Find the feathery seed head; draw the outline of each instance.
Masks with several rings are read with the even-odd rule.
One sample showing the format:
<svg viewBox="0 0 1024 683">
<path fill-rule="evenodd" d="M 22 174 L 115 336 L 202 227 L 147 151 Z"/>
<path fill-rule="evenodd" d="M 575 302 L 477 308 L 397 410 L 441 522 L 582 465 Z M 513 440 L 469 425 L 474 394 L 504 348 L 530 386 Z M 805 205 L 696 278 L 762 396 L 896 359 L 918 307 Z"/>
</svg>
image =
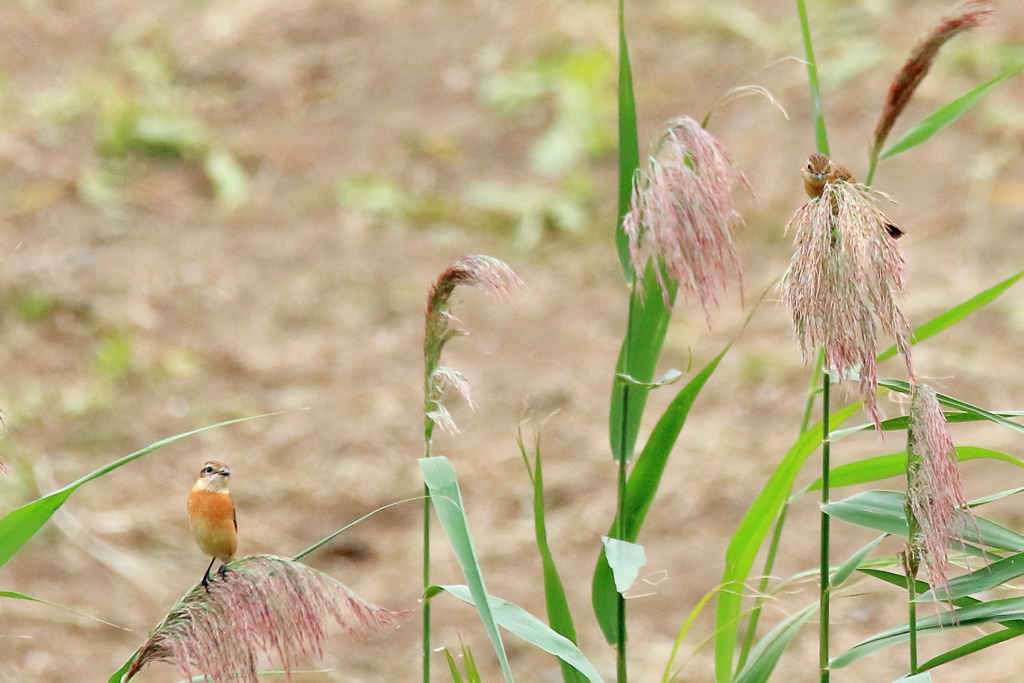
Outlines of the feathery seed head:
<svg viewBox="0 0 1024 683">
<path fill-rule="evenodd" d="M 890 223 L 877 207 L 871 193 L 862 185 L 839 180 L 824 185 L 822 193 L 799 208 L 787 227 L 795 230 L 795 252 L 781 285 L 782 298 L 790 310 L 805 362 L 812 358 L 819 345 L 824 349 L 826 370 L 841 379 L 858 373 L 860 394 L 881 434 L 877 400 L 877 325 L 894 337 L 912 378 L 910 355 L 910 325 L 894 301 L 903 294 L 905 285 L 904 262 L 886 228 Z"/>
<path fill-rule="evenodd" d="M 454 369 L 440 365 L 442 349 L 450 339 L 466 333 L 452 324 L 458 320 L 450 313 L 452 295 L 458 285 L 475 286 L 498 299 L 507 300 L 512 290 L 523 282 L 507 264 L 497 259 L 483 255 L 472 255 L 459 260 L 441 274 L 429 293 L 426 313 L 424 346 L 425 366 L 425 412 L 428 434 L 435 424 L 450 432 L 457 432 L 454 422 L 440 401 L 444 388 L 454 386 L 472 406 L 469 383 L 463 375 Z"/>
<path fill-rule="evenodd" d="M 326 641 L 329 616 L 351 635 L 372 633 L 399 626 L 405 613 L 390 611 L 363 601 L 340 582 L 299 562 L 261 554 L 232 562 L 227 573 L 210 581 L 208 589 L 196 585 L 174 608 L 139 650 L 125 678 L 129 680 L 150 662 L 159 661 L 177 664 L 189 680 L 194 670 L 216 682 L 235 680 L 258 683 L 257 660 L 262 652 L 276 658 L 289 676 L 301 656 L 321 656 Z"/>
<path fill-rule="evenodd" d="M 914 93 L 927 74 L 939 52 L 946 42 L 959 33 L 977 28 L 993 10 L 988 0 L 965 0 L 940 19 L 939 23 L 917 44 L 891 84 L 880 118 L 876 126 L 872 151 L 872 159 L 876 159 L 895 122 L 911 99 Z"/>
<path fill-rule="evenodd" d="M 908 467 L 907 518 L 911 532 L 908 539 L 908 557 L 913 567 L 920 565 L 926 569 L 929 583 L 935 591 L 940 587 L 948 587 L 948 559 L 946 549 L 951 545 L 962 544 L 965 525 L 973 518 L 967 506 L 961 478 L 956 463 L 956 453 L 949 427 L 934 391 L 927 385 L 917 384 L 912 391 L 907 445 Z"/>
<path fill-rule="evenodd" d="M 629 238 L 631 261 L 640 284 L 647 264 L 653 260 L 665 302 L 669 304 L 668 286 L 663 273 L 677 283 L 684 296 L 701 304 L 710 327 L 710 309 L 718 304 L 717 291 L 726 287 L 729 276 L 734 273 L 741 280 L 740 266 L 732 243 L 731 228 L 742 221 L 734 208 L 732 189 L 734 184 L 743 180 L 722 145 L 693 119 L 682 117 L 670 121 L 655 156 L 649 157 L 649 168 L 635 179 L 630 210 L 623 219 L 623 228 Z"/>
</svg>

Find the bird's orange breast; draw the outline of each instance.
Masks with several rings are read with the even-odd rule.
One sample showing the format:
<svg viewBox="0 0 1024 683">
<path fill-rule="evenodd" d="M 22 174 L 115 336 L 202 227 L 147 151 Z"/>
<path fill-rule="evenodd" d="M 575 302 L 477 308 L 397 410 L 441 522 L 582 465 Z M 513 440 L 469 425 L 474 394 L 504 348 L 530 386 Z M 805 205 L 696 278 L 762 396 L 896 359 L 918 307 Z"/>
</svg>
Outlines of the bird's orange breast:
<svg viewBox="0 0 1024 683">
<path fill-rule="evenodd" d="M 224 562 L 230 561 L 235 556 L 237 537 L 234 507 L 228 492 L 213 492 L 202 490 L 193 490 L 188 497 L 188 509 L 191 529 L 196 542 L 205 553 Z"/>
</svg>

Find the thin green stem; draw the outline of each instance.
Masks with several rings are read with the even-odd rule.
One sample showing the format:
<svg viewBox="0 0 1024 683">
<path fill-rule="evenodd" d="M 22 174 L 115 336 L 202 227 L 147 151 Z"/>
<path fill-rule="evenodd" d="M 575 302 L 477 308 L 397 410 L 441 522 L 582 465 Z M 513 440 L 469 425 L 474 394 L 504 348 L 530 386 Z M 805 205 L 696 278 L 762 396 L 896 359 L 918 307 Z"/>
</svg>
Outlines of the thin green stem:
<svg viewBox="0 0 1024 683">
<path fill-rule="evenodd" d="M 430 683 L 431 629 L 431 603 L 426 591 L 431 586 L 430 569 L 430 558 L 431 504 L 428 486 L 424 485 L 423 545 L 423 580 L 424 592 L 423 596 L 422 661 L 422 677 L 423 683 Z"/>
<path fill-rule="evenodd" d="M 747 631 L 744 638 L 736 670 L 742 670 L 755 640 L 758 622 L 767 593 L 769 581 L 780 542 L 782 532 L 788 512 L 789 506 L 788 502 L 782 505 L 775 525 L 765 561 L 763 573 L 759 583 L 757 595 L 748 624 Z"/>
<path fill-rule="evenodd" d="M 617 483 L 617 510 L 615 536 L 621 540 L 626 540 L 626 527 L 625 510 L 628 460 L 631 454 L 629 448 L 629 404 L 631 387 L 628 383 L 623 386 L 620 438 Z M 626 610 L 625 597 L 620 593 L 616 593 L 617 644 L 617 683 L 627 683 L 628 673 L 626 654 Z M 631 328 L 627 326 L 624 344 L 625 367 L 628 367 L 628 354 L 630 343 Z M 634 278 L 629 306 L 631 310 L 637 298 L 637 286 Z"/>
<path fill-rule="evenodd" d="M 917 624 L 916 626 L 916 581 L 914 577 L 908 573 L 907 580 L 909 603 L 908 607 L 909 615 L 909 640 L 910 662 L 910 675 L 918 674 Z"/>
<path fill-rule="evenodd" d="M 820 87 L 816 63 L 811 39 L 808 19 L 804 0 L 797 0 L 797 5 L 805 51 L 805 57 L 807 65 L 811 102 L 815 126 L 817 150 L 826 156 L 830 156 L 821 100 Z"/>
<path fill-rule="evenodd" d="M 829 570 L 830 546 L 830 519 L 824 510 L 830 499 L 830 422 L 829 418 L 830 406 L 830 375 L 826 370 L 822 375 L 822 480 L 821 493 L 822 507 L 820 525 L 820 556 L 819 659 L 821 683 L 828 683 L 830 678 L 829 662 L 830 593 Z"/>
</svg>

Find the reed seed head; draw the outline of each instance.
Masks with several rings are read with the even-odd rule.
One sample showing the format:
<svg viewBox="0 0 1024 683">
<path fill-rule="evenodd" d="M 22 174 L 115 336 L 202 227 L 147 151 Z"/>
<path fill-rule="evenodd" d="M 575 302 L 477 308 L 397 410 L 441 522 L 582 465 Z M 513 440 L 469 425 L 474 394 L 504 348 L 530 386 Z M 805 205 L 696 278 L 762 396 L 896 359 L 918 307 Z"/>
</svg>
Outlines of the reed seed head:
<svg viewBox="0 0 1024 683">
<path fill-rule="evenodd" d="M 441 356 L 445 344 L 453 338 L 466 333 L 457 326 L 458 321 L 451 313 L 451 297 L 458 286 L 463 285 L 478 287 L 486 293 L 501 300 L 508 300 L 512 290 L 523 282 L 507 264 L 495 258 L 483 255 L 471 255 L 459 260 L 442 273 L 430 291 L 426 311 L 424 347 L 425 365 L 425 416 L 429 432 L 435 424 L 452 433 L 457 432 L 455 424 L 447 410 L 440 401 L 443 391 L 449 386 L 453 387 L 472 405 L 469 381 L 460 373 L 452 368 L 441 365 Z"/>
<path fill-rule="evenodd" d="M 948 562 L 947 547 L 963 544 L 963 533 L 972 516 L 965 500 L 962 481 L 956 462 L 956 453 L 949 427 L 934 391 L 926 384 L 917 384 L 912 391 L 907 445 L 908 463 L 907 471 L 908 483 L 908 523 L 911 531 L 908 541 L 908 555 L 915 564 L 924 567 L 933 590 L 948 586 Z"/>
<path fill-rule="evenodd" d="M 329 621 L 333 620 L 351 635 L 367 634 L 397 627 L 404 616 L 363 601 L 340 582 L 299 562 L 261 554 L 230 562 L 229 571 L 210 580 L 208 590 L 198 584 L 177 604 L 140 649 L 124 679 L 129 680 L 150 662 L 162 661 L 178 665 L 189 680 L 195 671 L 215 682 L 238 681 L 258 683 L 257 660 L 264 653 L 276 659 L 289 676 L 302 656 L 321 657 L 328 633 Z"/>
<path fill-rule="evenodd" d="M 891 84 L 881 115 L 875 130 L 872 152 L 872 158 L 876 160 L 895 122 L 908 104 L 917 88 L 926 76 L 939 52 L 946 42 L 959 33 L 973 29 L 980 25 L 993 11 L 989 0 L 966 0 L 956 6 L 937 23 L 917 44 Z"/>
<path fill-rule="evenodd" d="M 629 238 L 631 262 L 640 284 L 648 263 L 653 261 L 666 305 L 670 304 L 666 275 L 677 283 L 684 297 L 701 304 L 710 328 L 710 309 L 718 305 L 718 291 L 726 288 L 729 277 L 733 274 L 741 281 L 741 271 L 732 241 L 731 229 L 742 222 L 734 207 L 732 187 L 743 179 L 721 144 L 693 119 L 684 117 L 670 121 L 656 154 L 649 158 L 648 168 L 635 179 L 629 212 L 623 218 L 623 228 Z"/>
<path fill-rule="evenodd" d="M 782 298 L 789 308 L 805 362 L 813 358 L 819 345 L 824 349 L 826 369 L 838 379 L 859 376 L 859 392 L 880 434 L 881 422 L 878 410 L 876 357 L 878 352 L 877 326 L 893 336 L 913 378 L 910 356 L 911 326 L 895 302 L 905 288 L 904 262 L 886 226 L 891 223 L 878 208 L 872 195 L 864 185 L 838 180 L 824 185 L 822 193 L 799 208 L 787 227 L 795 232 L 795 253 L 781 284 Z"/>
</svg>

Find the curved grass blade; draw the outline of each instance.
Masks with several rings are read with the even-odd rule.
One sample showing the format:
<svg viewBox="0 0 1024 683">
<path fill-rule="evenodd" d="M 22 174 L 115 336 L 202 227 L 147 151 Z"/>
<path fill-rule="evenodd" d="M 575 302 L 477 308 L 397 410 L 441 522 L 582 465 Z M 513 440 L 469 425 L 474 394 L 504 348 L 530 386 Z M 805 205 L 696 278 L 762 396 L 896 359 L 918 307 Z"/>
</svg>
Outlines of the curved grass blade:
<svg viewBox="0 0 1024 683">
<path fill-rule="evenodd" d="M 849 498 L 827 504 L 822 509 L 832 517 L 855 525 L 906 538 L 908 531 L 904 510 L 905 496 L 904 492 L 875 490 L 859 493 Z M 997 550 L 1024 551 L 1024 536 L 984 518 L 975 516 L 975 524 L 966 524 L 963 533 L 964 540 L 973 543 L 978 543 Z"/>
<path fill-rule="evenodd" d="M 976 603 L 970 605 L 919 620 L 917 626 L 918 636 L 941 632 L 943 629 L 972 627 L 993 623 L 1011 623 L 1013 629 L 1024 628 L 1024 598 L 1010 598 Z M 904 625 L 882 632 L 862 641 L 831 661 L 830 668 L 835 669 L 842 668 L 878 651 L 909 640 L 909 626 Z"/>
<path fill-rule="evenodd" d="M 442 455 L 418 459 L 424 481 L 430 492 L 430 499 L 462 570 L 481 619 L 500 663 L 506 683 L 512 683 L 513 678 L 505 649 L 488 601 L 483 577 L 471 538 L 459 488 L 454 469 L 448 459 Z"/>
<path fill-rule="evenodd" d="M 626 334 L 621 348 L 611 393 L 609 435 L 612 453 L 616 463 L 624 457 L 628 462 L 632 457 L 650 389 L 647 385 L 651 383 L 664 342 L 672 312 L 666 304 L 654 268 L 653 262 L 649 262 L 644 272 L 644 287 L 633 287 L 630 299 Z M 668 289 L 669 307 L 675 300 L 678 285 L 666 275 L 664 280 Z M 620 376 L 630 376 L 631 382 L 623 381 Z"/>
<path fill-rule="evenodd" d="M 717 594 L 721 587 L 720 586 L 713 589 L 704 595 L 687 617 L 682 625 L 676 638 L 662 677 L 662 683 L 670 683 L 678 676 L 679 670 L 672 674 L 671 670 L 680 647 L 683 641 L 687 635 L 693 623 L 710 599 Z"/>
<path fill-rule="evenodd" d="M 905 475 L 907 459 L 906 452 L 902 452 L 869 458 L 837 467 L 831 471 L 830 485 L 835 488 L 874 482 L 897 476 Z M 957 446 L 956 451 L 959 461 L 963 462 L 978 459 L 994 459 L 1024 468 L 1024 461 L 1004 453 L 985 448 L 966 446 Z M 820 490 L 822 480 L 819 478 L 804 489 L 801 493 Z"/>
<path fill-rule="evenodd" d="M 929 591 L 919 596 L 917 601 L 924 602 L 936 598 L 943 601 L 969 596 L 995 587 L 1024 575 L 1024 553 L 1018 553 L 1011 556 L 1003 558 L 977 570 L 951 579 L 946 587 L 940 586 L 935 596 Z"/>
<path fill-rule="evenodd" d="M 105 625 L 125 631 L 131 631 L 131 629 L 126 628 L 60 604 L 47 601 L 13 591 L 0 590 L 0 598 L 7 598 L 24 600 L 41 604 L 70 612 Z"/>
<path fill-rule="evenodd" d="M 992 633 L 936 656 L 920 665 L 920 670 L 928 670 L 963 657 L 1024 634 L 1024 625 L 1013 625 L 996 632 Z"/>
<path fill-rule="evenodd" d="M 549 546 L 546 528 L 546 516 L 541 455 L 539 438 L 535 438 L 535 455 L 532 470 L 520 429 L 517 435 L 517 442 L 533 487 L 534 501 L 535 541 L 541 558 L 544 578 L 545 600 L 548 619 L 551 628 L 574 644 L 578 642 L 574 623 L 562 581 Z M 581 683 L 584 678 L 580 672 L 566 662 L 560 661 L 564 683 Z"/>
<path fill-rule="evenodd" d="M 983 291 L 960 304 L 940 314 L 916 328 L 911 335 L 911 344 L 922 341 L 954 325 L 985 305 L 996 299 L 1011 286 L 1024 277 L 1024 270 Z M 878 355 L 876 359 L 879 363 L 897 355 L 897 347 L 893 345 Z"/>
<path fill-rule="evenodd" d="M 937 392 L 936 397 L 941 404 L 995 423 L 1018 432 L 1024 433 L 1024 425 L 1012 421 L 996 413 L 984 409 L 964 401 Z M 898 393 L 910 394 L 910 387 L 908 383 L 902 380 L 886 379 L 879 379 L 878 384 Z"/>
<path fill-rule="evenodd" d="M 631 264 L 628 237 L 622 227 L 622 221 L 630 207 L 634 178 L 639 168 L 639 151 L 638 132 L 632 74 L 625 29 L 624 12 L 624 0 L 619 0 L 618 6 L 619 44 L 618 117 L 619 169 L 618 218 L 615 236 L 616 249 L 626 283 L 631 284 L 636 276 Z"/>
<path fill-rule="evenodd" d="M 814 602 L 792 615 L 776 626 L 764 636 L 751 653 L 746 665 L 737 675 L 734 683 L 766 683 L 781 656 L 804 624 L 818 609 L 818 603 Z"/>
<path fill-rule="evenodd" d="M 658 489 L 667 461 L 697 397 L 730 347 L 728 345 L 723 351 L 695 375 L 677 394 L 657 423 L 635 463 L 627 481 L 623 505 L 625 519 L 623 539 L 635 543 Z M 592 584 L 592 604 L 603 633 L 610 644 L 617 643 L 617 593 L 605 553 L 600 552 Z M 610 527 L 609 536 L 618 528 L 617 516 Z"/>
<path fill-rule="evenodd" d="M 806 459 L 817 449 L 821 442 L 821 424 L 817 423 L 803 432 L 777 467 L 733 534 L 726 552 L 726 565 L 716 607 L 715 657 L 716 679 L 721 682 L 730 683 L 733 679 L 733 661 L 735 653 L 743 590 L 758 552 L 780 508 L 790 496 L 794 480 Z M 839 425 L 857 411 L 859 405 L 852 405 L 831 414 L 832 423 Z"/>
<path fill-rule="evenodd" d="M 845 562 L 833 572 L 829 582 L 830 586 L 837 587 L 843 584 L 849 577 L 861 564 L 870 552 L 882 542 L 887 536 L 887 534 L 883 534 L 867 544 L 855 553 Z"/>
<path fill-rule="evenodd" d="M 1006 71 L 957 99 L 945 105 L 916 124 L 894 144 L 881 154 L 881 158 L 886 158 L 907 150 L 923 142 L 942 129 L 949 125 L 977 103 L 990 90 L 1004 81 L 1024 71 L 1024 62 Z"/>
<path fill-rule="evenodd" d="M 497 624 L 530 643 L 557 657 L 572 666 L 593 683 L 602 683 L 602 679 L 597 671 L 573 643 L 521 608 L 500 598 L 488 595 L 487 599 L 489 610 Z M 471 605 L 479 605 L 470 588 L 463 585 L 435 587 L 446 591 Z"/>
<path fill-rule="evenodd" d="M 11 511 L 0 520 L 0 568 L 12 558 L 78 488 L 136 459 L 144 456 L 164 446 L 186 437 L 208 430 L 270 415 L 259 415 L 230 420 L 207 426 L 166 438 L 96 470 L 72 483 L 56 491 Z"/>
</svg>

